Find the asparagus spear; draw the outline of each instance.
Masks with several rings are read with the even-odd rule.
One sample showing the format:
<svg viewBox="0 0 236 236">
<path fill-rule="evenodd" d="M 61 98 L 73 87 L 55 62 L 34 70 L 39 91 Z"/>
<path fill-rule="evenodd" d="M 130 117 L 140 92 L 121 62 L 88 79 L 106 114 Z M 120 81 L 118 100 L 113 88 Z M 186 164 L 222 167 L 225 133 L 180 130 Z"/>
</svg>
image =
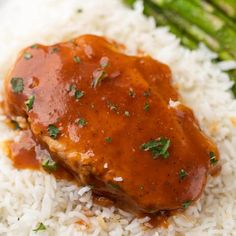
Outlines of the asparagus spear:
<svg viewBox="0 0 236 236">
<path fill-rule="evenodd" d="M 232 89 L 232 91 L 235 97 L 236 97 L 236 83 L 234 83 L 234 84 L 231 89 Z M 234 81 L 236 80 L 234 79 L 230 79 Z M 234 76 L 234 78 L 235 78 L 235 77 Z"/>
<path fill-rule="evenodd" d="M 234 19 L 236 20 L 236 1 L 234 0 L 209 0 L 213 3 L 223 11 L 229 16 Z"/>
<path fill-rule="evenodd" d="M 198 47 L 198 43 L 189 35 L 187 35 L 185 31 L 185 34 L 181 29 L 166 18 L 161 10 L 161 9 L 155 7 L 152 3 L 148 2 L 144 2 L 144 14 L 154 17 L 157 23 L 157 25 L 168 26 L 171 32 L 177 36 L 179 38 L 180 38 L 182 44 L 190 49 L 195 49 Z"/>
<path fill-rule="evenodd" d="M 213 5 L 209 3 L 205 0 L 192 0 L 192 2 L 193 2 L 199 6 L 205 11 L 218 17 L 224 21 L 228 26 L 236 32 L 236 25 L 232 19 L 223 13 L 216 7 Z"/>
<path fill-rule="evenodd" d="M 227 51 L 236 59 L 236 33 L 230 28 L 228 26 L 222 19 L 214 15 L 204 11 L 200 6 L 198 6 L 191 1 L 187 0 L 151 0 L 163 9 L 168 9 L 166 10 L 172 11 L 176 13 L 180 16 L 184 18 L 191 23 L 196 25 L 203 30 L 208 34 L 215 38 L 222 49 L 220 51 Z"/>
<path fill-rule="evenodd" d="M 236 70 L 231 70 L 227 72 L 229 76 L 229 77 L 233 82 L 234 80 L 234 85 L 232 87 L 232 91 L 235 97 L 236 97 Z"/>
<path fill-rule="evenodd" d="M 218 53 L 220 59 L 225 60 L 233 60 L 233 57 L 226 51 L 222 50 L 220 45 L 217 40 L 216 40 L 212 37 L 206 33 L 197 26 L 192 24 L 188 21 L 180 16 L 179 16 L 171 11 L 164 9 L 162 9 L 162 14 L 164 14 L 172 24 L 177 26 L 178 29 L 181 29 L 183 34 L 185 35 L 187 34 L 194 39 L 195 42 L 204 42 L 209 48 Z M 156 6 L 152 6 L 154 12 L 157 9 Z"/>
<path fill-rule="evenodd" d="M 192 49 L 196 48 L 198 42 L 204 42 L 209 48 L 218 53 L 220 60 L 234 60 L 234 56 L 233 56 L 226 50 L 222 47 L 221 42 L 210 35 L 199 27 L 193 24 L 181 16 L 175 14 L 172 10 L 168 10 L 168 2 L 172 3 L 173 1 L 177 2 L 178 0 L 144 0 L 144 13 L 148 15 L 152 15 L 156 20 L 159 25 L 168 25 L 171 32 L 181 39 L 181 43 L 186 46 Z M 211 5 L 204 1 L 200 0 L 191 0 L 192 4 L 192 11 L 197 7 L 204 12 L 204 10 L 209 13 L 213 13 L 216 17 L 220 16 L 219 20 L 229 22 L 230 25 L 235 25 L 232 21 L 221 13 L 215 8 Z M 136 1 L 134 0 L 123 0 L 130 5 L 131 5 Z M 182 2 L 188 2 L 188 0 L 182 0 Z M 221 39 L 226 41 L 231 39 Z M 167 7 L 164 6 L 167 5 Z"/>
<path fill-rule="evenodd" d="M 129 6 L 133 6 L 133 4 L 137 1 L 135 0 L 123 0 L 124 3 Z"/>
<path fill-rule="evenodd" d="M 183 31 L 179 29 L 176 25 L 171 23 L 163 14 L 163 13 L 160 8 L 157 8 L 153 3 L 149 2 L 144 2 L 144 14 L 148 16 L 152 16 L 155 20 L 157 24 L 157 25 L 164 26 L 168 26 L 171 32 L 177 36 L 181 40 L 181 44 L 190 49 L 196 49 L 198 46 L 198 42 L 195 41 L 192 37 L 188 35 L 187 36 L 185 31 L 183 34 Z M 132 7 L 136 0 L 123 0 L 124 3 L 129 6 Z"/>
</svg>

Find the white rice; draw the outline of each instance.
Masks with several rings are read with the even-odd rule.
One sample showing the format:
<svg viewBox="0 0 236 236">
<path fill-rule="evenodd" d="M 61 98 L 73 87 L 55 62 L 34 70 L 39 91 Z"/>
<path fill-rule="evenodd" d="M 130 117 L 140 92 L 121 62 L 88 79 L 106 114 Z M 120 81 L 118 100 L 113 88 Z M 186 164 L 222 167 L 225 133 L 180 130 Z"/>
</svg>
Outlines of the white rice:
<svg viewBox="0 0 236 236">
<path fill-rule="evenodd" d="M 13 63 L 19 50 L 33 43 L 49 44 L 59 42 L 86 33 L 103 35 L 127 45 L 127 53 L 135 54 L 138 50 L 142 50 L 153 57 L 170 65 L 174 76 L 174 82 L 178 88 L 181 95 L 181 102 L 190 106 L 194 111 L 203 129 L 217 143 L 220 150 L 222 169 L 220 176 L 214 178 L 210 177 L 205 191 L 200 200 L 183 214 L 170 218 L 170 223 L 168 228 L 149 229 L 146 223 L 148 218 L 136 219 L 126 212 L 113 208 L 103 208 L 92 204 L 91 193 L 89 187 L 79 188 L 65 181 L 57 181 L 54 177 L 44 173 L 26 170 L 20 171 L 13 168 L 10 161 L 1 152 L 0 159 L 0 235 L 19 236 L 36 235 L 32 230 L 41 222 L 48 228 L 37 235 L 108 235 L 114 236 L 125 235 L 183 235 L 189 236 L 216 235 L 236 235 L 236 108 L 236 102 L 229 90 L 232 84 L 223 70 L 235 67 L 235 63 L 222 63 L 218 66 L 209 62 L 216 56 L 202 46 L 199 50 L 191 52 L 179 46 L 179 41 L 165 28 L 155 28 L 154 20 L 145 18 L 141 13 L 142 6 L 138 3 L 135 11 L 128 10 L 117 0 L 10 0 L 6 1 L 0 0 L 0 84 Z M 8 129 L 2 121 L 4 117 L 0 117 L 0 141 L 14 136 L 13 132 Z M 77 9 L 82 9 L 82 13 L 77 13 Z"/>
</svg>

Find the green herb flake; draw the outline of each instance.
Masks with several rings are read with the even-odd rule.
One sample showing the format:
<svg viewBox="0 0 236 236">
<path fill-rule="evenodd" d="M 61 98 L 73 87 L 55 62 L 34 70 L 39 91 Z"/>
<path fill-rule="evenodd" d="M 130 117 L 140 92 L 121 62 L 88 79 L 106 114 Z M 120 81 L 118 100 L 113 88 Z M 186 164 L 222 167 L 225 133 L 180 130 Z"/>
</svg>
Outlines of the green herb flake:
<svg viewBox="0 0 236 236">
<path fill-rule="evenodd" d="M 107 67 L 109 62 L 109 59 L 106 57 L 102 57 L 100 61 L 100 66 L 103 68 Z"/>
<path fill-rule="evenodd" d="M 35 97 L 33 94 L 32 97 L 31 95 L 25 103 L 26 107 L 26 110 L 29 111 L 33 108 L 34 100 L 35 102 Z"/>
<path fill-rule="evenodd" d="M 117 107 L 114 103 L 110 102 L 108 102 L 108 106 L 110 110 L 116 112 L 117 111 Z"/>
<path fill-rule="evenodd" d="M 146 112 L 149 111 L 150 106 L 148 101 L 146 101 L 144 107 L 144 109 Z"/>
<path fill-rule="evenodd" d="M 60 132 L 58 128 L 54 125 L 49 125 L 48 128 L 48 133 L 51 138 L 56 139 L 58 136 Z"/>
<path fill-rule="evenodd" d="M 81 62 L 81 60 L 79 56 L 74 56 L 73 59 L 75 63 L 80 64 Z"/>
<path fill-rule="evenodd" d="M 117 184 L 113 183 L 108 183 L 108 187 L 109 186 L 114 189 L 119 190 L 120 188 L 121 187 Z"/>
<path fill-rule="evenodd" d="M 187 175 L 186 171 L 183 169 L 182 168 L 179 172 L 179 176 L 180 180 L 183 180 Z"/>
<path fill-rule="evenodd" d="M 124 114 L 126 117 L 130 117 L 130 115 L 129 111 L 125 111 Z"/>
<path fill-rule="evenodd" d="M 130 97 L 134 98 L 136 95 L 135 91 L 131 88 L 129 89 L 129 93 L 128 93 Z"/>
<path fill-rule="evenodd" d="M 84 96 L 84 91 L 76 90 L 74 95 L 76 99 L 77 100 L 78 100 Z"/>
<path fill-rule="evenodd" d="M 209 151 L 209 155 L 211 164 L 213 164 L 213 165 L 217 163 L 218 161 L 216 158 L 216 157 L 215 153 L 211 151 L 210 153 Z"/>
<path fill-rule="evenodd" d="M 58 167 L 57 163 L 50 159 L 45 160 L 42 164 L 42 167 L 48 172 L 52 172 L 56 171 Z"/>
<path fill-rule="evenodd" d="M 162 137 L 157 140 L 151 140 L 148 142 L 141 145 L 140 147 L 142 150 L 151 152 L 152 156 L 153 154 L 153 159 L 157 159 L 160 155 L 161 156 L 165 159 L 167 159 L 169 156 L 168 148 L 170 147 L 170 139 L 163 137 Z"/>
<path fill-rule="evenodd" d="M 150 90 L 149 90 L 147 91 L 146 91 L 143 93 L 144 97 L 148 98 L 150 95 Z"/>
<path fill-rule="evenodd" d="M 32 230 L 36 233 L 39 231 L 43 231 L 46 230 L 46 227 L 41 221 L 36 228 Z"/>
<path fill-rule="evenodd" d="M 24 83 L 22 78 L 18 77 L 13 77 L 10 82 L 11 84 L 12 89 L 14 93 L 21 93 L 24 89 Z"/>
<path fill-rule="evenodd" d="M 39 47 L 37 46 L 39 45 L 35 44 L 30 47 L 33 49 L 37 49 Z"/>
<path fill-rule="evenodd" d="M 74 85 L 70 85 L 69 88 L 69 92 L 74 91 L 76 90 L 76 86 Z"/>
<path fill-rule="evenodd" d="M 32 58 L 33 57 L 32 54 L 28 53 L 30 52 L 25 52 L 24 55 L 24 59 L 28 60 Z"/>
<path fill-rule="evenodd" d="M 82 13 L 83 11 L 83 9 L 77 9 L 77 13 Z"/>
<path fill-rule="evenodd" d="M 55 53 L 59 52 L 59 48 L 56 47 L 52 48 L 52 49 L 51 53 Z"/>
<path fill-rule="evenodd" d="M 107 73 L 102 70 L 98 70 L 100 71 L 95 71 L 93 74 L 93 78 L 92 85 L 91 83 L 92 88 L 96 88 L 97 86 L 101 84 L 102 80 L 104 80 L 107 75 Z"/>
<path fill-rule="evenodd" d="M 185 209 L 186 209 L 190 206 L 191 202 L 192 201 L 188 200 L 184 202 L 183 201 L 182 208 Z"/>
<path fill-rule="evenodd" d="M 77 120 L 76 123 L 77 124 L 82 127 L 84 127 L 87 123 L 87 121 L 83 118 L 81 118 Z"/>
<path fill-rule="evenodd" d="M 111 143 L 112 142 L 112 138 L 110 137 L 106 137 L 105 139 L 106 143 Z"/>
<path fill-rule="evenodd" d="M 10 121 L 12 125 L 13 125 L 15 130 L 21 130 L 21 128 L 19 124 L 16 120 L 12 120 Z"/>
</svg>

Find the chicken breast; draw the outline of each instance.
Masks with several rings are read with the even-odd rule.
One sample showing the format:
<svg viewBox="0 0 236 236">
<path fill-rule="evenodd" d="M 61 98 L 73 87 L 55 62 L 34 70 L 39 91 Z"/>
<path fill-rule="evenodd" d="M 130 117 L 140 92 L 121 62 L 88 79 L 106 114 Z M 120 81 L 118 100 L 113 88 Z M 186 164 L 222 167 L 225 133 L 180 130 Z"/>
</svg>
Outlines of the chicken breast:
<svg viewBox="0 0 236 236">
<path fill-rule="evenodd" d="M 162 210 L 172 210 L 186 207 L 193 201 L 198 199 L 204 188 L 209 170 L 214 166 L 218 159 L 218 152 L 216 147 L 201 131 L 190 109 L 178 103 L 178 95 L 171 83 L 171 72 L 167 66 L 147 56 L 130 56 L 124 55 L 122 46 L 98 36 L 85 35 L 71 41 L 50 46 L 34 45 L 23 50 L 17 61 L 5 81 L 5 111 L 13 119 L 18 115 L 26 118 L 33 134 L 42 145 L 46 147 L 54 159 L 66 167 L 68 171 L 72 172 L 76 179 L 84 185 L 92 185 L 94 194 L 110 198 L 118 207 L 138 214 L 143 213 L 155 213 Z"/>
</svg>

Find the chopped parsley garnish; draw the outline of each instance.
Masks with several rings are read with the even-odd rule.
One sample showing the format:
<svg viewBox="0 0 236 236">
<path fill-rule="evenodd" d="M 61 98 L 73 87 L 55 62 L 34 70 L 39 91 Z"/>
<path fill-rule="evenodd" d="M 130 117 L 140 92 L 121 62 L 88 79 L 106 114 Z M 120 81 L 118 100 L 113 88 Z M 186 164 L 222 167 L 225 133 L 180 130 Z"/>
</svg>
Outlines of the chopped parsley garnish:
<svg viewBox="0 0 236 236">
<path fill-rule="evenodd" d="M 69 88 L 69 92 L 74 91 L 76 90 L 76 86 L 74 85 L 70 85 Z"/>
<path fill-rule="evenodd" d="M 83 11 L 83 9 L 77 9 L 77 13 L 82 13 Z"/>
<path fill-rule="evenodd" d="M 46 230 L 46 226 L 41 222 L 42 223 L 39 223 L 37 227 L 34 229 L 32 230 L 37 233 L 39 231 L 41 231 Z"/>
<path fill-rule="evenodd" d="M 106 75 L 107 77 L 107 73 L 102 70 L 98 71 L 95 71 L 93 74 L 93 76 L 92 87 L 95 88 L 99 85 L 100 85 L 102 80 L 105 79 Z"/>
<path fill-rule="evenodd" d="M 149 101 L 146 101 L 144 106 L 144 110 L 147 111 L 149 111 L 150 106 L 148 102 Z"/>
<path fill-rule="evenodd" d="M 58 167 L 56 162 L 55 162 L 52 160 L 49 159 L 45 160 L 42 164 L 42 166 L 46 171 L 51 172 L 56 171 Z"/>
<path fill-rule="evenodd" d="M 51 138 L 56 139 L 58 136 L 60 132 L 58 128 L 54 125 L 49 125 L 48 128 L 48 133 Z"/>
<path fill-rule="evenodd" d="M 59 48 L 55 47 L 52 49 L 52 53 L 56 53 L 59 52 Z"/>
<path fill-rule="evenodd" d="M 152 156 L 153 154 L 153 159 L 157 159 L 160 155 L 161 156 L 165 159 L 167 159 L 169 156 L 168 148 L 170 147 L 170 139 L 163 137 L 162 137 L 157 140 L 151 140 L 148 142 L 141 145 L 140 147 L 142 150 L 151 152 Z"/>
<path fill-rule="evenodd" d="M 106 143 L 111 143 L 112 142 L 112 138 L 110 137 L 106 137 L 105 139 Z"/>
<path fill-rule="evenodd" d="M 190 200 L 183 202 L 182 207 L 184 209 L 186 209 L 190 206 L 191 202 Z"/>
<path fill-rule="evenodd" d="M 100 65 L 103 69 L 104 68 L 108 66 L 109 59 L 106 57 L 102 57 L 100 61 Z"/>
<path fill-rule="evenodd" d="M 179 176 L 180 180 L 183 180 L 187 175 L 186 171 L 183 169 L 182 168 L 179 172 Z"/>
<path fill-rule="evenodd" d="M 211 164 L 215 164 L 219 161 L 216 159 L 216 157 L 215 153 L 211 151 L 210 153 L 209 151 L 209 155 Z"/>
<path fill-rule="evenodd" d="M 84 96 L 84 91 L 76 90 L 74 95 L 77 100 L 78 100 Z"/>
<path fill-rule="evenodd" d="M 137 95 L 136 94 L 135 91 L 131 88 L 129 90 L 129 96 L 133 98 Z"/>
<path fill-rule="evenodd" d="M 125 116 L 130 117 L 130 115 L 129 111 L 125 111 L 124 114 Z"/>
<path fill-rule="evenodd" d="M 39 47 L 37 46 L 39 45 L 35 44 L 30 47 L 33 49 L 35 49 Z"/>
<path fill-rule="evenodd" d="M 18 77 L 13 77 L 10 82 L 11 84 L 12 89 L 14 93 L 21 93 L 24 89 L 24 83 L 22 78 Z"/>
<path fill-rule="evenodd" d="M 81 60 L 79 56 L 74 56 L 73 58 L 74 62 L 79 63 L 77 64 L 81 63 Z"/>
<path fill-rule="evenodd" d="M 143 93 L 144 97 L 148 98 L 150 95 L 150 90 L 149 90 L 147 91 L 146 91 Z"/>
<path fill-rule="evenodd" d="M 15 130 L 21 130 L 21 128 L 19 124 L 16 120 L 12 120 L 10 121 L 12 125 L 13 125 Z"/>
<path fill-rule="evenodd" d="M 29 111 L 33 108 L 34 100 L 35 102 L 35 97 L 33 94 L 32 97 L 31 95 L 25 103 L 26 107 L 26 110 Z"/>
<path fill-rule="evenodd" d="M 121 187 L 117 184 L 113 183 L 108 183 L 108 186 L 112 187 L 114 189 L 119 190 L 120 188 Z"/>
<path fill-rule="evenodd" d="M 24 55 L 24 59 L 28 60 L 32 58 L 32 56 L 29 52 L 25 52 Z"/>
<path fill-rule="evenodd" d="M 108 106 L 110 110 L 116 112 L 117 110 L 117 106 L 111 102 L 108 102 Z"/>
<path fill-rule="evenodd" d="M 85 91 L 77 90 L 75 85 L 71 84 L 69 87 L 69 88 L 68 92 L 72 92 L 71 95 L 72 97 L 73 95 L 76 99 L 77 100 L 78 100 L 83 97 L 85 93 L 83 92 Z"/>
<path fill-rule="evenodd" d="M 77 124 L 83 127 L 87 124 L 87 121 L 83 118 L 81 118 L 77 120 L 76 123 Z"/>
</svg>

